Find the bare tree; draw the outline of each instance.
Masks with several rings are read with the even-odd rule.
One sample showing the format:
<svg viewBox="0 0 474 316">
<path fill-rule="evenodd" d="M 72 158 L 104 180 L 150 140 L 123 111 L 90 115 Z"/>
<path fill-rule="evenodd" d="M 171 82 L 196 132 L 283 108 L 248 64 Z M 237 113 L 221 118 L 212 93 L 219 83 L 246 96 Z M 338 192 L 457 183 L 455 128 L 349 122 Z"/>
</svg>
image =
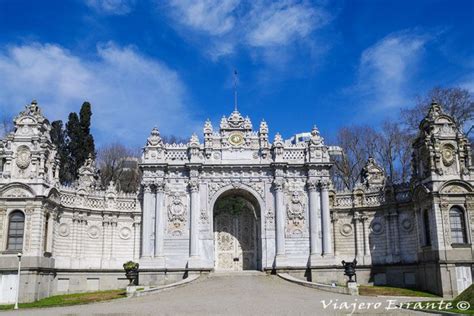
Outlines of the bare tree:
<svg viewBox="0 0 474 316">
<path fill-rule="evenodd" d="M 4 138 L 7 135 L 14 130 L 13 118 L 9 115 L 2 115 L 0 121 L 0 138 Z"/>
<path fill-rule="evenodd" d="M 376 160 L 381 164 L 385 171 L 386 175 L 390 179 L 392 183 L 402 182 L 406 182 L 410 174 L 411 144 L 411 137 L 406 132 L 402 130 L 399 124 L 389 121 L 385 121 L 382 125 L 382 129 L 377 133 L 376 156 Z"/>
<path fill-rule="evenodd" d="M 110 181 L 114 181 L 116 186 L 119 191 L 128 192 L 136 192 L 140 183 L 140 174 L 138 164 L 139 150 L 129 148 L 119 143 L 113 143 L 102 147 L 98 150 L 97 159 L 100 174 L 101 184 L 105 187 L 109 185 Z"/>
<path fill-rule="evenodd" d="M 189 141 L 186 138 L 174 135 L 166 135 L 162 136 L 163 143 L 167 143 L 171 144 L 175 143 L 177 144 L 181 143 L 185 144 Z"/>
<path fill-rule="evenodd" d="M 431 103 L 435 101 L 440 104 L 445 112 L 454 118 L 459 128 L 470 128 L 474 118 L 474 103 L 472 95 L 468 90 L 456 87 L 452 88 L 447 88 L 435 87 L 424 96 L 419 96 L 415 105 L 413 108 L 402 109 L 401 112 L 402 119 L 404 124 L 410 133 L 416 133 L 420 122 L 424 118 L 427 113 Z"/>
<path fill-rule="evenodd" d="M 362 169 L 369 156 L 373 156 L 376 152 L 377 138 L 376 132 L 370 126 L 353 126 L 349 127 L 344 127 L 339 130 L 337 136 L 337 142 L 343 150 L 342 155 L 334 158 L 333 179 L 337 189 L 352 189 L 359 180 L 360 172 Z"/>
</svg>

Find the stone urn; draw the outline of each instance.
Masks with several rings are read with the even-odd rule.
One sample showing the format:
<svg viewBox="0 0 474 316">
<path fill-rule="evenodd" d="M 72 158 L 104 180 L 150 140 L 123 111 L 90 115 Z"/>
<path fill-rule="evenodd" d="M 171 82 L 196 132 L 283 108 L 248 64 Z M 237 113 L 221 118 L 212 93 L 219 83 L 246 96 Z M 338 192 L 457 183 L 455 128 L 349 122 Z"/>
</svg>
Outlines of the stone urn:
<svg viewBox="0 0 474 316">
<path fill-rule="evenodd" d="M 123 269 L 124 267 L 126 277 L 129 281 L 129 286 L 138 285 L 139 265 L 138 263 L 131 261 L 129 261 L 123 264 Z"/>
<path fill-rule="evenodd" d="M 351 262 L 347 262 L 343 260 L 342 263 L 342 264 L 344 267 L 344 275 L 348 276 L 349 278 L 348 282 L 354 282 L 356 281 L 352 280 L 352 277 L 356 276 L 356 270 L 357 260 L 355 259 Z"/>
</svg>

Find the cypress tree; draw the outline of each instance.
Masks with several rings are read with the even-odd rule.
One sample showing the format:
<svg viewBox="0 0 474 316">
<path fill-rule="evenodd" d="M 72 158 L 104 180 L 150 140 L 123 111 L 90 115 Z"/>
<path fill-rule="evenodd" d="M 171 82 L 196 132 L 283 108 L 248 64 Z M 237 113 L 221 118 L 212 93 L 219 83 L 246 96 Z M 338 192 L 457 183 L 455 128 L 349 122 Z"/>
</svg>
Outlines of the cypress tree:
<svg viewBox="0 0 474 316">
<path fill-rule="evenodd" d="M 66 135 L 63 126 L 63 122 L 60 120 L 51 123 L 52 128 L 50 132 L 51 139 L 52 143 L 56 146 L 60 165 L 59 176 L 60 183 L 64 184 L 72 181 L 72 177 L 69 170 L 68 152 L 67 148 L 66 139 Z"/>
<path fill-rule="evenodd" d="M 80 112 L 80 123 L 83 139 L 82 137 L 83 146 L 83 150 L 82 155 L 79 159 L 82 165 L 89 155 L 95 156 L 95 148 L 94 141 L 93 137 L 90 132 L 91 117 L 92 115 L 91 104 L 88 102 L 83 102 Z"/>
<path fill-rule="evenodd" d="M 88 102 L 83 102 L 79 115 L 73 111 L 69 114 L 65 129 L 62 121 L 53 121 L 52 128 L 50 133 L 52 142 L 56 145 L 61 165 L 60 170 L 60 182 L 63 184 L 70 184 L 78 178 L 78 170 L 85 162 L 89 155 L 95 156 L 95 148 L 94 139 L 90 132 L 91 117 L 92 115 L 91 104 Z"/>
<path fill-rule="evenodd" d="M 77 113 L 73 112 L 69 114 L 68 121 L 66 125 L 66 131 L 68 138 L 67 147 L 69 162 L 68 166 L 68 170 L 71 175 L 71 181 L 77 179 L 78 175 L 78 170 L 82 164 L 81 165 L 83 147 L 82 149 L 82 131 Z M 82 163 L 86 160 L 84 159 Z"/>
</svg>

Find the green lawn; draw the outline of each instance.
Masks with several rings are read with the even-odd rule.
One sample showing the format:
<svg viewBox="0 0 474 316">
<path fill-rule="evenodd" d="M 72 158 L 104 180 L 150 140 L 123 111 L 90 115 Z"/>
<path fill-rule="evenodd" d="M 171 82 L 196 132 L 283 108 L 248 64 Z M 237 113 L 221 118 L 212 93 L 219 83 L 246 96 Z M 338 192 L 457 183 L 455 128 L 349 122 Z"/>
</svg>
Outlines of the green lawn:
<svg viewBox="0 0 474 316">
<path fill-rule="evenodd" d="M 126 297 L 126 292 L 123 288 L 119 290 L 114 290 L 94 292 L 61 295 L 48 297 L 34 302 L 28 303 L 20 303 L 18 308 L 39 308 L 43 307 L 64 306 L 91 303 L 114 299 Z M 4 310 L 13 309 L 13 305 L 0 305 L 0 310 Z"/>
<path fill-rule="evenodd" d="M 443 305 L 441 307 L 439 301 L 419 302 L 410 302 L 408 306 L 403 306 L 406 308 L 416 310 L 421 310 L 419 309 L 443 312 L 449 311 L 448 312 L 463 314 L 474 314 L 474 284 L 473 284 L 454 299 L 452 300 L 443 301 Z M 451 304 L 448 307 L 447 304 Z"/>
<path fill-rule="evenodd" d="M 415 290 L 410 289 L 393 287 L 385 286 L 375 286 L 359 285 L 359 294 L 366 296 L 397 296 L 420 297 L 439 297 L 431 293 Z"/>
</svg>

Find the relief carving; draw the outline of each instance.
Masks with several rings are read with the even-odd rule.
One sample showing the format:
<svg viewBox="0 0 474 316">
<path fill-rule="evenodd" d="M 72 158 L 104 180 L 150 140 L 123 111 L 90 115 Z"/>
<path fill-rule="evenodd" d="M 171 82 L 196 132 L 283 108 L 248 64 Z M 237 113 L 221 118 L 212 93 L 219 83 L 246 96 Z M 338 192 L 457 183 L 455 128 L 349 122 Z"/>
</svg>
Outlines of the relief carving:
<svg viewBox="0 0 474 316">
<path fill-rule="evenodd" d="M 304 231 L 305 223 L 305 213 L 304 215 L 305 209 L 304 204 L 300 195 L 301 192 L 296 191 L 292 192 L 291 202 L 287 204 L 287 233 L 291 235 L 302 235 Z"/>
<path fill-rule="evenodd" d="M 172 201 L 168 206 L 168 219 L 169 223 L 168 228 L 168 233 L 173 236 L 181 236 L 185 233 L 183 231 L 186 224 L 187 211 L 187 207 L 183 203 L 178 195 L 174 195 L 171 197 Z"/>
</svg>

